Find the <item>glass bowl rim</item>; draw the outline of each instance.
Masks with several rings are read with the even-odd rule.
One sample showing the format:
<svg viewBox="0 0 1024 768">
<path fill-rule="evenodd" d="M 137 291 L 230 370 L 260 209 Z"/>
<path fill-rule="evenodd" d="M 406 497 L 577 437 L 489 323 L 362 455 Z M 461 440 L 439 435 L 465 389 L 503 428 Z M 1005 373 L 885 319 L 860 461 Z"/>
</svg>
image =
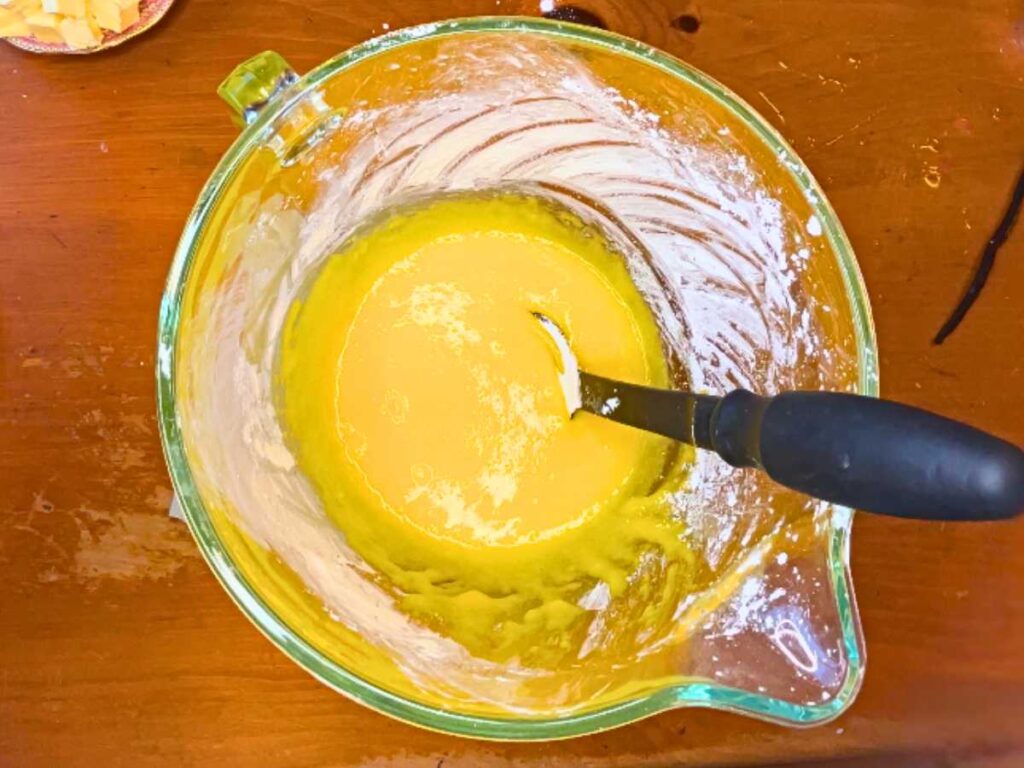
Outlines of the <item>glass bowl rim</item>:
<svg viewBox="0 0 1024 768">
<path fill-rule="evenodd" d="M 865 658 L 848 565 L 853 510 L 835 506 L 830 522 L 828 565 L 842 630 L 842 642 L 848 658 L 847 676 L 837 697 L 820 704 L 802 705 L 706 681 L 682 682 L 644 696 L 587 713 L 544 719 L 501 718 L 465 715 L 428 706 L 383 689 L 333 661 L 291 630 L 264 602 L 233 563 L 214 528 L 198 493 L 185 453 L 175 405 L 175 352 L 183 292 L 201 234 L 225 186 L 240 162 L 259 144 L 268 125 L 319 83 L 379 53 L 425 39 L 468 33 L 531 33 L 590 45 L 645 63 L 706 93 L 752 129 L 775 153 L 810 201 L 836 254 L 852 316 L 858 351 L 858 392 L 878 396 L 877 344 L 866 289 L 850 244 L 834 212 L 813 176 L 782 136 L 748 104 L 712 78 L 657 48 L 615 33 L 574 24 L 529 17 L 485 16 L 430 23 L 394 31 L 354 46 L 310 71 L 260 113 L 225 153 L 204 186 L 185 225 L 170 268 L 159 312 L 156 375 L 158 415 L 162 446 L 176 496 L 204 559 L 236 605 L 272 643 L 321 683 L 377 711 L 424 728 L 457 735 L 498 740 L 542 740 L 572 737 L 609 729 L 674 708 L 693 706 L 729 711 L 793 726 L 821 724 L 839 715 L 851 703 L 863 679 Z"/>
</svg>

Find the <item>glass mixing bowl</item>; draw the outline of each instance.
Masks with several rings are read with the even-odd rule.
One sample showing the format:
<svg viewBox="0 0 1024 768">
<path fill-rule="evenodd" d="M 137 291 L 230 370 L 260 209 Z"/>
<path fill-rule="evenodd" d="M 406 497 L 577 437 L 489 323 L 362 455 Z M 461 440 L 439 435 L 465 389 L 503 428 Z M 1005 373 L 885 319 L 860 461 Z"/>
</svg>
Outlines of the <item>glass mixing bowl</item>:
<svg viewBox="0 0 1024 768">
<path fill-rule="evenodd" d="M 677 383 L 718 394 L 738 385 L 766 393 L 793 388 L 841 390 L 877 395 L 876 347 L 866 294 L 850 245 L 818 185 L 788 145 L 753 109 L 712 79 L 651 47 L 613 34 L 568 24 L 520 18 L 480 18 L 433 24 L 395 32 L 358 46 L 300 78 L 274 53 L 262 54 L 238 67 L 219 89 L 245 130 L 215 169 L 188 220 L 173 262 L 160 312 L 157 378 L 161 433 L 175 491 L 205 559 L 238 606 L 273 643 L 321 682 L 381 712 L 439 731 L 496 739 L 549 739 L 595 732 L 675 707 L 706 706 L 799 726 L 828 721 L 851 703 L 864 673 L 864 649 L 848 568 L 852 510 L 806 500 L 752 472 L 731 470 L 715 457 L 698 455 L 677 511 L 713 579 L 679 601 L 655 639 L 619 626 L 602 636 L 602 624 L 645 605 L 620 608 L 597 583 L 579 603 L 588 611 L 587 640 L 559 668 L 541 671 L 480 661 L 397 612 L 385 587 L 323 518 L 282 444 L 269 385 L 275 333 L 298 277 L 363 221 L 411 191 L 531 184 L 644 254 L 633 274 L 656 314 Z"/>
</svg>

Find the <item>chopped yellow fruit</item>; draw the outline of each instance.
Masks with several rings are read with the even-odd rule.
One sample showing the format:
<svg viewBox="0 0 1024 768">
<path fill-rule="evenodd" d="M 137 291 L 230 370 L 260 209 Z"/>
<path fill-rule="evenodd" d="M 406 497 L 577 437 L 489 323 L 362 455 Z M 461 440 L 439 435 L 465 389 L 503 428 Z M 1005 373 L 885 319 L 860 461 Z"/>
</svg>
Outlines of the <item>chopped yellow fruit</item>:
<svg viewBox="0 0 1024 768">
<path fill-rule="evenodd" d="M 23 17 L 41 11 L 41 5 L 39 0 L 0 0 L 0 4 L 4 5 L 8 9 L 19 14 Z"/>
<path fill-rule="evenodd" d="M 57 13 L 81 19 L 86 13 L 86 4 L 85 0 L 42 0 L 43 9 L 50 13 Z"/>
<path fill-rule="evenodd" d="M 29 28 L 31 37 L 40 42 L 50 44 L 62 44 L 66 41 L 58 30 L 50 27 L 29 25 Z"/>
<path fill-rule="evenodd" d="M 0 0 L 0 5 L 11 10 L 20 11 L 26 8 L 30 9 L 40 5 L 40 0 L 13 0 Z"/>
<path fill-rule="evenodd" d="M 30 34 L 30 30 L 28 25 L 21 16 L 5 8 L 0 8 L 0 37 L 18 37 Z"/>
<path fill-rule="evenodd" d="M 32 27 L 41 27 L 51 29 L 56 29 L 61 18 L 58 14 L 41 11 L 25 16 L 25 22 Z"/>
<path fill-rule="evenodd" d="M 91 18 L 103 29 L 115 32 L 122 32 L 140 19 L 138 3 L 133 0 L 92 0 L 90 4 L 91 12 Z"/>
<path fill-rule="evenodd" d="M 58 29 L 65 43 L 73 49 L 82 50 L 95 47 L 102 41 L 102 34 L 85 19 L 71 18 L 64 18 L 60 23 Z"/>
</svg>

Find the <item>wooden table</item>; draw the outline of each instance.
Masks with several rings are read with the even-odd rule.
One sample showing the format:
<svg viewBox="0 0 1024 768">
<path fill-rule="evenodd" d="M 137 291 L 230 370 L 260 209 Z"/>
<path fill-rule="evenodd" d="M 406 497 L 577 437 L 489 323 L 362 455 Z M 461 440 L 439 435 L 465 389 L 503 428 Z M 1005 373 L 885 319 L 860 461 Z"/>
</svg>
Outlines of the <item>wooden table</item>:
<svg viewBox="0 0 1024 768">
<path fill-rule="evenodd" d="M 157 306 L 180 227 L 210 170 L 236 134 L 214 88 L 235 63 L 265 48 L 277 49 L 301 71 L 384 29 L 460 15 L 538 12 L 538 0 L 309 0 L 305 2 L 180 0 L 156 30 L 112 52 L 94 57 L 38 57 L 0 46 L 0 766 L 280 765 L 284 766 L 717 765 L 839 761 L 844 766 L 1024 766 L 1024 525 L 932 526 L 860 516 L 854 530 L 853 565 L 868 647 L 867 683 L 851 711 L 834 724 L 799 732 L 723 714 L 690 710 L 670 713 L 608 733 L 556 744 L 488 744 L 424 732 L 364 709 L 316 683 L 263 639 L 233 606 L 198 555 L 183 525 L 166 517 L 171 493 L 155 425 L 153 361 Z M 1021 0 L 825 2 L 818 0 L 584 0 L 611 28 L 662 47 L 728 84 L 770 119 L 808 162 L 834 203 L 859 255 L 876 313 L 884 394 L 961 417 L 1024 444 L 1024 225 L 1004 248 L 986 289 L 960 329 L 941 347 L 930 340 L 959 297 L 1024 161 L 1024 5 Z"/>
</svg>

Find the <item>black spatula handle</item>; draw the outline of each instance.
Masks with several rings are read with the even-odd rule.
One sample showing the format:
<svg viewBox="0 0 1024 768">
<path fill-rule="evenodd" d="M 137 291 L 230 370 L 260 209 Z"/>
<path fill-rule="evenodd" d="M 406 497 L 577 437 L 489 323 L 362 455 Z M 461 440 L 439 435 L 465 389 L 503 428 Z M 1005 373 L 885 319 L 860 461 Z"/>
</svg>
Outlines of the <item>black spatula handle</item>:
<svg viewBox="0 0 1024 768">
<path fill-rule="evenodd" d="M 705 442 L 734 467 L 758 466 L 777 482 L 806 494 L 850 507 L 898 517 L 954 521 L 994 520 L 1011 518 L 1024 511 L 1024 451 L 1007 442 L 966 425 L 919 409 L 863 396 L 823 392 L 789 392 L 769 398 L 738 389 L 722 398 L 709 412 L 705 428 L 694 429 L 698 444 Z"/>
</svg>

